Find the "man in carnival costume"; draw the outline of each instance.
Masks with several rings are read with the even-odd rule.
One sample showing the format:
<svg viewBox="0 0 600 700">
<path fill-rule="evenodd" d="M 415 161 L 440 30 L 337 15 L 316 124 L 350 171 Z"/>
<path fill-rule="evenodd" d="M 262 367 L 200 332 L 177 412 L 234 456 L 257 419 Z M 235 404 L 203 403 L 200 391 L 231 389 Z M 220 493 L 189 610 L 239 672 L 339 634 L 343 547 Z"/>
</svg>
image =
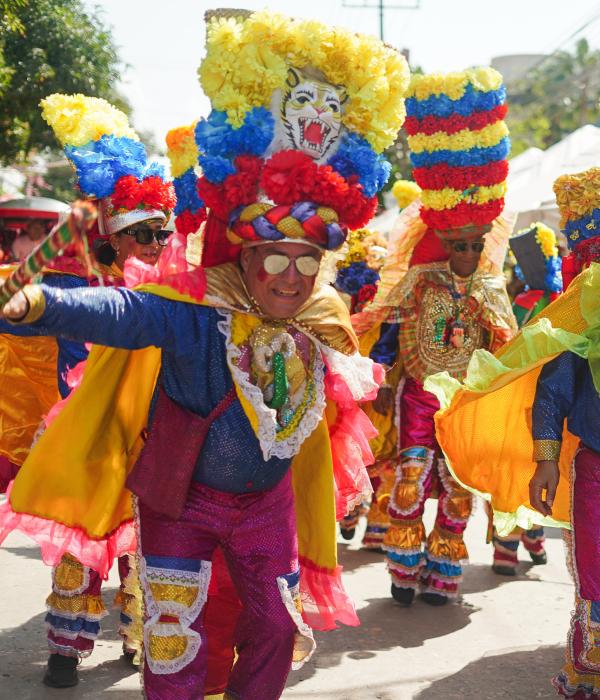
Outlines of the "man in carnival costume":
<svg viewBox="0 0 600 700">
<path fill-rule="evenodd" d="M 95 263 L 73 243 L 45 269 L 44 284 L 58 291 L 102 284 L 122 285 L 124 261 L 134 254 L 145 264 L 155 265 L 168 233 L 161 230 L 174 204 L 174 190 L 164 179 L 162 168 L 156 163 L 147 163 L 145 148 L 128 124 L 127 117 L 103 100 L 81 96 L 53 95 L 42 102 L 43 116 L 54 130 L 75 170 L 80 189 L 87 198 L 98 200 L 99 210 L 98 226 L 89 236 L 88 245 L 101 244 L 97 255 L 107 264 Z M 3 403 L 0 407 L 3 428 L 0 451 L 14 466 L 15 473 L 28 454 L 35 431 L 51 421 L 71 392 L 83 370 L 88 351 L 83 342 L 69 339 L 12 338 L 5 334 L 32 336 L 38 331 L 0 321 L 0 349 L 2 356 Z M 69 687 L 78 683 L 77 670 L 78 660 L 91 654 L 100 631 L 100 621 L 106 613 L 100 594 L 102 577 L 95 568 L 82 564 L 72 553 L 60 557 L 59 549 L 64 533 L 62 525 L 15 513 L 6 502 L 0 509 L 0 542 L 14 529 L 20 530 L 41 544 L 43 561 L 54 566 L 52 592 L 47 601 L 48 611 L 46 618 L 50 656 L 44 682 L 52 687 Z M 141 617 L 140 598 L 135 570 L 131 571 L 127 551 L 135 551 L 135 535 L 132 527 L 121 533 L 118 549 L 121 587 L 115 602 L 121 609 L 120 633 L 124 641 L 124 653 L 132 660 L 141 650 Z M 62 402 L 51 408 L 60 397 Z"/>
<path fill-rule="evenodd" d="M 473 359 L 463 386 L 443 375 L 430 379 L 429 387 L 439 396 L 442 409 L 436 418 L 438 437 L 456 477 L 469 488 L 490 500 L 498 533 L 507 534 L 517 525 L 525 529 L 548 524 L 573 530 L 566 538 L 571 570 L 575 585 L 575 606 L 568 638 L 565 667 L 552 679 L 557 692 L 565 698 L 600 699 L 600 665 L 598 624 L 600 605 L 598 534 L 600 446 L 597 427 L 600 416 L 600 378 L 598 341 L 600 326 L 600 266 L 595 261 L 600 261 L 600 169 L 596 168 L 577 175 L 564 175 L 553 185 L 561 214 L 561 226 L 572 252 L 563 259 L 563 280 L 567 290 L 493 357 L 483 352 Z M 456 432 L 458 426 L 469 426 L 469 431 Z M 496 427 L 492 432 L 484 428 L 492 423 Z"/>
<path fill-rule="evenodd" d="M 376 195 L 390 171 L 380 152 L 392 143 L 402 122 L 407 70 L 404 58 L 375 39 L 271 14 L 233 11 L 208 18 L 207 53 L 199 72 L 214 111 L 196 124 L 195 135 L 203 174 L 196 185 L 193 161 L 174 181 L 182 203 L 177 216 L 186 234 L 206 218 L 202 270 L 157 278 L 133 291 L 124 288 L 57 293 L 45 286 L 29 287 L 5 307 L 6 316 L 42 330 L 123 349 L 93 349 L 82 385 L 25 461 L 10 497 L 16 511 L 36 512 L 80 529 L 97 543 L 132 517 L 131 499 L 124 482 L 139 496 L 140 571 L 146 608 L 144 686 L 147 698 L 164 700 L 202 697 L 206 668 L 203 617 L 213 552 L 220 545 L 243 605 L 234 640 L 238 656 L 229 676 L 225 697 L 265 700 L 280 698 L 291 664 L 303 662 L 314 647 L 309 623 L 322 629 L 359 622 L 343 589 L 336 560 L 335 523 L 370 490 L 365 465 L 373 459 L 367 442 L 374 430 L 356 403 L 374 397 L 381 377 L 379 368 L 360 354 L 346 307 L 332 287 L 316 281 L 323 251 L 336 249 L 344 242 L 346 227 L 363 227 L 376 210 Z M 59 452 L 59 464 L 42 489 L 32 487 L 42 449 L 50 444 Z M 68 495 L 55 472 L 74 467 Z M 85 428 L 76 419 L 84 405 L 90 407 Z M 63 432 L 78 429 L 79 435 L 66 446 Z M 125 399 L 135 389 L 135 405 Z M 101 434 L 85 439 L 101 425 Z"/>
<path fill-rule="evenodd" d="M 526 289 L 515 297 L 513 304 L 513 311 L 520 327 L 526 324 L 558 297 L 562 290 L 561 262 L 555 233 L 547 226 L 539 222 L 519 232 L 510 239 L 510 247 L 517 263 L 517 273 L 526 284 Z M 492 568 L 495 573 L 508 576 L 514 576 L 518 562 L 517 553 L 519 542 L 523 544 L 534 564 L 546 564 L 547 558 L 544 543 L 544 528 L 540 526 L 525 531 L 518 527 L 507 536 L 501 537 L 494 529 L 493 540 L 494 554 Z"/>
<path fill-rule="evenodd" d="M 431 605 L 441 605 L 456 596 L 462 572 L 461 561 L 468 556 L 462 536 L 471 512 L 471 495 L 450 476 L 436 439 L 433 417 L 439 406 L 434 396 L 422 387 L 428 375 L 446 369 L 455 379 L 463 376 L 472 353 L 479 348 L 496 349 L 513 335 L 516 325 L 500 270 L 511 225 L 499 217 L 503 211 L 509 134 L 503 121 L 505 93 L 500 74 L 491 69 L 481 68 L 448 75 L 414 76 L 409 91 L 406 122 L 415 180 L 422 190 L 420 210 L 416 203 L 405 209 L 391 237 L 389 253 L 376 299 L 364 312 L 352 318 L 356 331 L 365 335 L 364 347 L 372 346 L 371 357 L 389 367 L 389 386 L 382 388 L 373 409 L 389 416 L 396 409 L 398 461 L 395 482 L 389 494 L 378 493 L 380 500 L 387 501 L 391 525 L 383 538 L 395 601 L 410 606 L 417 591 Z M 438 497 L 438 512 L 434 528 L 426 539 L 422 518 L 425 502 L 428 497 Z"/>
</svg>

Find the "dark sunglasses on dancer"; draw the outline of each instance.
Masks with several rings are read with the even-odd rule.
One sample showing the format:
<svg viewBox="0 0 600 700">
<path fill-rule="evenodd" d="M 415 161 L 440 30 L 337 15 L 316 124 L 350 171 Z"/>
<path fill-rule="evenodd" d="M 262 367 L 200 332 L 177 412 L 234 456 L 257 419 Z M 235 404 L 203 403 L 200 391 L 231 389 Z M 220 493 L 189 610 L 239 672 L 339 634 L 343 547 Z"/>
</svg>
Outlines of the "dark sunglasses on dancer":
<svg viewBox="0 0 600 700">
<path fill-rule="evenodd" d="M 263 269 L 270 275 L 276 275 L 281 274 L 287 270 L 293 260 L 297 270 L 301 275 L 311 277 L 316 275 L 319 269 L 320 261 L 312 256 L 308 255 L 299 256 L 295 258 L 291 258 L 287 255 L 282 253 L 273 253 L 265 256 L 263 260 Z"/>
<path fill-rule="evenodd" d="M 477 241 L 455 241 L 451 243 L 451 246 L 454 251 L 458 253 L 465 253 L 470 247 L 470 250 L 476 253 L 481 253 L 484 249 L 484 242 L 476 240 Z"/>
<path fill-rule="evenodd" d="M 159 246 L 167 246 L 168 238 L 172 232 L 168 230 L 161 229 L 157 230 L 148 225 L 137 225 L 121 231 L 121 233 L 130 236 L 134 236 L 136 241 L 140 245 L 150 245 L 155 239 Z"/>
</svg>

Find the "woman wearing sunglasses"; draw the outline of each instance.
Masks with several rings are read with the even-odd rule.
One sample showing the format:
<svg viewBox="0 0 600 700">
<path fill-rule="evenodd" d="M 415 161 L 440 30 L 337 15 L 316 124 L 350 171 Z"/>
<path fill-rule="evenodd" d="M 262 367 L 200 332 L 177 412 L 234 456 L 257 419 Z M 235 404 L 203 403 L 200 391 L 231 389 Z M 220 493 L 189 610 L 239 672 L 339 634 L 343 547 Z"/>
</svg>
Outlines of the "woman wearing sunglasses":
<svg viewBox="0 0 600 700">
<path fill-rule="evenodd" d="M 104 242 L 96 252 L 96 256 L 99 262 L 109 267 L 113 266 L 122 273 L 126 260 L 130 257 L 135 257 L 147 264 L 154 265 L 158 262 L 160 254 L 168 242 L 168 238 L 172 232 L 163 228 L 165 222 L 162 218 L 141 221 L 111 234 L 109 240 Z"/>
<path fill-rule="evenodd" d="M 19 529 L 40 543 L 44 560 L 53 564 L 52 591 L 47 601 L 48 612 L 46 618 L 48 646 L 50 652 L 44 683 L 51 687 L 69 687 L 78 684 L 77 666 L 80 660 L 92 653 L 105 611 L 101 596 L 102 576 L 93 566 L 81 563 L 73 552 L 56 562 L 55 543 L 64 536 L 59 525 L 18 515 L 5 503 L 0 509 L 0 530 L 4 536 L 12 529 Z M 19 328 L 0 319 L 0 358 L 10 358 L 13 352 L 20 360 L 2 362 L 3 395 L 12 397 L 10 406 L 0 405 L 0 417 L 3 425 L 17 413 L 22 423 L 14 427 L 22 438 L 20 446 L 7 445 L 11 430 L 4 430 L 0 438 L 0 455 L 9 456 L 21 466 L 30 448 L 33 432 L 49 412 L 56 413 L 59 408 L 51 406 L 58 399 L 67 400 L 73 388 L 72 370 L 88 360 L 88 346 L 79 340 L 12 337 L 18 335 L 38 335 L 34 330 Z M 98 202 L 99 214 L 98 226 L 89 237 L 94 259 L 92 269 L 79 256 L 74 246 L 70 247 L 45 270 L 42 283 L 53 289 L 63 291 L 89 287 L 124 285 L 123 270 L 127 258 L 134 256 L 151 266 L 156 264 L 171 232 L 163 229 L 173 204 L 169 183 L 156 176 L 152 183 L 160 190 L 152 205 L 126 206 L 110 195 Z M 121 612 L 120 634 L 123 640 L 123 653 L 128 660 L 138 664 L 142 641 L 136 630 L 141 624 L 141 612 L 136 599 L 131 593 L 139 585 L 134 572 L 125 586 L 130 571 L 129 556 L 124 545 L 128 538 L 126 532 L 120 532 L 121 542 L 117 547 L 119 576 L 122 584 L 115 600 Z M 75 164 L 80 184 L 86 195 L 93 196 L 94 190 L 84 189 L 98 184 L 88 177 L 82 178 L 87 168 L 85 158 Z M 21 391 L 9 392 L 11 365 L 30 382 L 25 386 L 20 376 L 16 378 Z M 45 340 L 49 362 L 42 368 L 40 346 Z M 123 167 L 113 155 L 109 163 L 123 174 Z M 25 352 L 31 343 L 38 343 L 36 354 Z M 130 528 L 129 543 L 136 540 Z M 46 387 L 41 401 L 40 386 Z M 19 471 L 15 463 L 11 477 Z M 167 195 L 161 204 L 160 191 Z"/>
</svg>

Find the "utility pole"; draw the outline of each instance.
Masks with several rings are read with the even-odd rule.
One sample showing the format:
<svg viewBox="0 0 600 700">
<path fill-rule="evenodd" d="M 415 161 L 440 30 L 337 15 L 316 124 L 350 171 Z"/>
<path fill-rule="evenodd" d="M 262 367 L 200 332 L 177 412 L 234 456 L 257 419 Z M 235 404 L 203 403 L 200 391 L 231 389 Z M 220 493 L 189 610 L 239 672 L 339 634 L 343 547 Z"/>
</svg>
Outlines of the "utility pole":
<svg viewBox="0 0 600 700">
<path fill-rule="evenodd" d="M 385 0 L 376 0 L 373 2 L 370 0 L 365 0 L 361 3 L 353 3 L 343 0 L 343 7 L 355 9 L 374 9 L 378 10 L 379 18 L 379 35 L 381 40 L 384 41 L 384 19 L 386 10 L 416 10 L 420 9 L 420 0 L 415 0 L 402 4 L 398 4 L 392 5 L 386 4 Z"/>
</svg>

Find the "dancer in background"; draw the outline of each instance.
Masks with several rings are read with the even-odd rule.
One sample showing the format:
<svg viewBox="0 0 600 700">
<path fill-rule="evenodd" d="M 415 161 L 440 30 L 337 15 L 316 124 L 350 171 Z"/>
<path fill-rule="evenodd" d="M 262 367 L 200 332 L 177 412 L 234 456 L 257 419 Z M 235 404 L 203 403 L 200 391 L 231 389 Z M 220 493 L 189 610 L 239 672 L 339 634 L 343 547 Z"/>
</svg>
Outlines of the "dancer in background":
<svg viewBox="0 0 600 700">
<path fill-rule="evenodd" d="M 520 334 L 492 357 L 483 353 L 467 375 L 464 385 L 449 385 L 443 377 L 432 377 L 426 385 L 438 395 L 442 408 L 436 419 L 439 439 L 454 475 L 471 489 L 487 497 L 494 511 L 494 524 L 501 535 L 510 533 L 516 525 L 526 530 L 548 524 L 573 530 L 566 537 L 575 590 L 575 608 L 567 641 L 566 664 L 552 681 L 561 697 L 600 699 L 600 669 L 598 619 L 600 608 L 600 561 L 597 547 L 600 449 L 597 426 L 600 415 L 600 373 L 598 365 L 600 328 L 600 235 L 600 198 L 600 169 L 594 168 L 579 174 L 561 176 L 553 186 L 561 214 L 561 227 L 571 251 L 562 261 L 564 292 L 522 329 Z M 468 433 L 459 429 L 466 424 L 470 426 Z"/>
<path fill-rule="evenodd" d="M 125 115 L 103 101 L 78 96 L 79 111 L 68 119 L 67 133 L 49 117 L 60 97 L 56 95 L 43 102 L 43 108 L 76 171 L 80 189 L 89 197 L 99 197 L 99 221 L 87 244 L 95 250 L 95 259 L 83 260 L 74 243 L 47 268 L 43 276 L 44 284 L 57 291 L 104 285 L 124 285 L 124 263 L 132 256 L 152 267 L 156 264 L 170 234 L 163 228 L 174 202 L 173 193 L 158 164 L 147 162 L 145 149 L 128 125 Z M 52 687 L 70 687 L 78 683 L 77 666 L 80 659 L 90 655 L 100 631 L 100 620 L 107 614 L 100 595 L 102 578 L 96 570 L 83 564 L 73 554 L 65 554 L 58 563 L 56 553 L 63 533 L 49 521 L 40 525 L 14 512 L 5 503 L 0 512 L 0 541 L 12 530 L 20 529 L 41 544 L 45 561 L 53 560 L 52 592 L 48 599 L 46 621 L 50 654 L 44 683 Z M 51 373 L 58 390 L 55 398 L 65 400 L 81 377 L 88 350 L 83 342 L 70 339 L 12 338 L 5 334 L 30 336 L 38 332 L 0 321 L 0 351 L 7 361 L 3 365 L 3 386 L 21 390 L 2 393 L 5 405 L 0 407 L 4 419 L 21 423 L 12 430 L 7 426 L 0 440 L 0 449 L 8 459 L 11 455 L 20 463 L 26 458 L 33 436 L 30 430 L 40 425 L 47 414 L 56 415 L 59 408 L 35 402 L 40 393 L 39 383 L 52 385 Z M 133 559 L 127 554 L 126 537 L 122 532 L 118 565 L 121 586 L 114 603 L 120 610 L 124 656 L 138 664 L 141 653 L 141 593 Z M 138 177 L 148 184 L 145 199 L 140 202 L 117 196 L 129 179 Z M 34 349 L 43 348 L 54 357 L 53 368 L 28 351 L 32 344 Z M 97 131 L 85 119 L 99 113 Z M 129 550 L 135 552 L 135 535 L 130 527 Z M 23 404 L 15 417 L 15 399 Z M 18 465 L 13 462 L 12 478 L 18 473 Z M 18 445 L 13 436 L 19 434 Z"/>
<path fill-rule="evenodd" d="M 393 247 L 390 241 L 389 268 L 384 267 L 378 296 L 367 309 L 353 318 L 354 328 L 372 338 L 371 357 L 389 368 L 398 383 L 381 389 L 373 408 L 386 415 L 396 408 L 399 455 L 395 482 L 388 497 L 391 525 L 382 540 L 392 581 L 392 597 L 402 605 L 410 605 L 418 591 L 430 605 L 443 605 L 456 596 L 462 573 L 461 561 L 468 557 L 462 536 L 471 512 L 471 495 L 450 475 L 438 443 L 433 418 L 440 404 L 422 385 L 430 374 L 444 370 L 453 381 L 463 377 L 473 353 L 482 348 L 494 350 L 511 338 L 517 328 L 501 271 L 511 224 L 498 218 L 503 212 L 508 149 L 508 130 L 502 119 L 506 113 L 505 92 L 501 76 L 494 69 L 480 68 L 454 74 L 413 76 L 407 103 L 407 127 L 415 180 L 422 190 L 420 205 L 410 205 L 400 217 Z M 437 497 L 438 510 L 434 529 L 426 536 L 422 518 L 426 499 Z M 372 336 L 379 323 L 379 338 Z"/>
</svg>

